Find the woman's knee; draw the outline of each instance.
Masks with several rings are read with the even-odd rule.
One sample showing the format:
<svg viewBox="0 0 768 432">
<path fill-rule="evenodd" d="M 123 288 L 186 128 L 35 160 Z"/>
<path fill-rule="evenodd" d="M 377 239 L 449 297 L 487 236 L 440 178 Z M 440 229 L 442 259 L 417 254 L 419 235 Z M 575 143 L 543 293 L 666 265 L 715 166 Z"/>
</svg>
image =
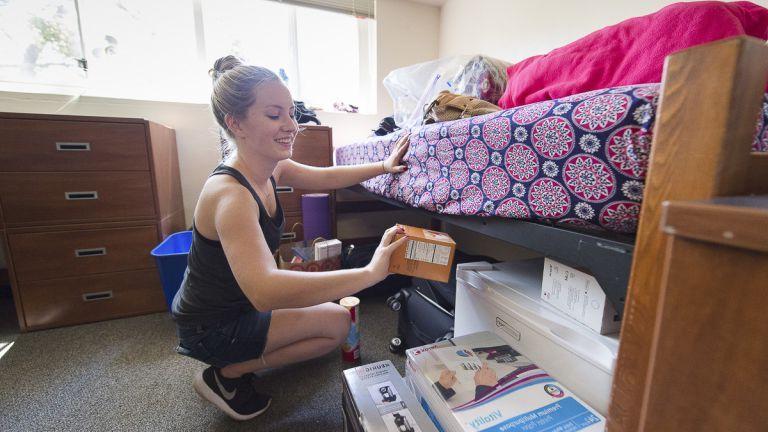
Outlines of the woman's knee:
<svg viewBox="0 0 768 432">
<path fill-rule="evenodd" d="M 330 327 L 330 336 L 340 345 L 346 338 L 349 332 L 351 321 L 350 313 L 346 308 L 334 303 L 327 303 L 326 315 L 327 321 Z"/>
</svg>

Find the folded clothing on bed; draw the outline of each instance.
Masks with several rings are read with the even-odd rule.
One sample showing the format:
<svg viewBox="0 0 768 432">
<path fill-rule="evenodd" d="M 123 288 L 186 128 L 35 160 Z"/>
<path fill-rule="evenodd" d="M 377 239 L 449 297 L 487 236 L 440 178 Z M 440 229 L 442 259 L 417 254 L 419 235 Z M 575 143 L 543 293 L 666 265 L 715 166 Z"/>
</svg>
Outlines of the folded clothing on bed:
<svg viewBox="0 0 768 432">
<path fill-rule="evenodd" d="M 362 183 L 365 188 L 377 194 L 438 213 L 504 217 L 533 220 L 619 232 L 636 232 L 649 156 L 660 84 L 645 84 L 598 90 L 523 106 L 467 119 L 438 123 L 410 129 L 412 143 L 404 159 L 409 170 L 401 174 L 379 176 Z M 372 138 L 336 149 L 336 162 L 339 166 L 381 161 L 388 156 L 394 144 L 405 130 L 384 136 Z M 768 151 L 768 97 L 758 121 L 753 151 Z"/>
<path fill-rule="evenodd" d="M 735 2 L 729 3 L 709 1 L 672 4 L 650 15 L 633 18 L 597 31 L 547 54 L 528 58 L 507 68 L 508 79 L 506 89 L 498 104 L 502 109 L 562 97 L 591 90 L 630 84 L 661 81 L 664 58 L 671 53 L 697 45 L 738 35 L 747 35 L 768 40 L 768 10 L 749 2 Z"/>
</svg>

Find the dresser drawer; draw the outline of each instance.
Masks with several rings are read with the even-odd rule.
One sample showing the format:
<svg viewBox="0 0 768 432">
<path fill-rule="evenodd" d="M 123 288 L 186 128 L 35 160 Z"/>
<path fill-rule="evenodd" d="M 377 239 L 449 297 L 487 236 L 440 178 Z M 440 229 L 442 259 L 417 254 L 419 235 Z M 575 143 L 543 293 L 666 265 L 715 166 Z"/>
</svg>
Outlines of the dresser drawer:
<svg viewBox="0 0 768 432">
<path fill-rule="evenodd" d="M 330 135 L 330 131 L 326 129 L 316 129 L 308 128 L 297 135 L 294 145 L 291 159 L 302 164 L 320 167 L 327 167 L 332 165 L 332 161 Z M 320 191 L 311 191 L 300 189 L 296 189 L 286 186 L 278 185 L 278 195 L 283 209 L 287 212 L 294 212 L 301 211 L 301 195 L 307 193 L 314 193 Z M 323 191 L 329 193 L 331 191 Z"/>
<path fill-rule="evenodd" d="M 3 207 L 5 222 L 11 225 L 58 221 L 76 221 L 150 218 L 155 216 L 155 210 L 150 172 L 124 172 L 106 173 L 0 173 L 0 197 Z"/>
<path fill-rule="evenodd" d="M 317 166 L 332 166 L 332 153 L 330 137 L 330 131 L 325 129 L 306 129 L 298 134 L 294 142 L 291 160 L 292 159 L 297 162 L 308 165 Z"/>
<path fill-rule="evenodd" d="M 22 283 L 19 285 L 27 328 L 39 328 L 98 321 L 107 319 L 162 311 L 166 309 L 164 298 L 157 270 L 153 269 L 81 277 Z"/>
<path fill-rule="evenodd" d="M 11 119 L 0 119 L 0 171 L 12 172 L 29 171 L 110 171 L 149 170 L 145 128 L 144 124 L 53 120 Z"/>
<path fill-rule="evenodd" d="M 302 219 L 301 213 L 296 214 L 286 214 L 284 228 L 281 240 L 283 242 L 293 242 L 300 241 L 304 239 L 303 234 L 303 225 L 301 225 Z"/>
<path fill-rule="evenodd" d="M 282 207 L 285 212 L 301 212 L 301 194 L 310 193 L 312 192 L 300 189 L 295 189 L 291 187 L 278 185 L 277 190 L 278 198 Z"/>
<path fill-rule="evenodd" d="M 8 234 L 9 246 L 14 259 L 15 274 L 19 282 L 36 281 L 50 279 L 120 271 L 155 268 L 155 263 L 149 251 L 158 244 L 158 238 L 156 226 L 142 226 L 144 227 L 13 234 Z"/>
<path fill-rule="evenodd" d="M 303 194 L 324 193 L 328 193 L 330 201 L 334 199 L 333 191 L 328 190 L 312 191 L 278 186 L 278 195 L 281 205 L 285 212 L 302 212 L 303 210 L 301 203 L 301 197 Z"/>
</svg>

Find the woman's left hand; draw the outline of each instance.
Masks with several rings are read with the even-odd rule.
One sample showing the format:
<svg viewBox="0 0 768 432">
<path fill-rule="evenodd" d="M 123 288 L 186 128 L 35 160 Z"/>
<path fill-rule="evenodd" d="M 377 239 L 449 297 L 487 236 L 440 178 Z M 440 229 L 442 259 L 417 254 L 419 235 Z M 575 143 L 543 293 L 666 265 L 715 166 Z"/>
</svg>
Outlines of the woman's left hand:
<svg viewBox="0 0 768 432">
<path fill-rule="evenodd" d="M 410 135 L 407 133 L 400 137 L 395 145 L 393 150 L 388 158 L 382 162 L 382 166 L 385 172 L 390 174 L 401 173 L 407 170 L 406 166 L 402 164 L 402 159 L 409 147 L 410 141 Z"/>
</svg>

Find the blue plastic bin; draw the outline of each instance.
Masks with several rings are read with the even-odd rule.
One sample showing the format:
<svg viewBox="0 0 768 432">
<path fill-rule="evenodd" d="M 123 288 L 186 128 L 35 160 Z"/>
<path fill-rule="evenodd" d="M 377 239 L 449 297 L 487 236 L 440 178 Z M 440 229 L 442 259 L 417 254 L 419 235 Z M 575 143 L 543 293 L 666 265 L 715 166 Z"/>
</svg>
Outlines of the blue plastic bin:
<svg viewBox="0 0 768 432">
<path fill-rule="evenodd" d="M 183 231 L 172 234 L 151 251 L 151 255 L 155 257 L 159 271 L 163 290 L 169 310 L 170 310 L 173 299 L 181 284 L 187 265 L 187 260 L 192 241 L 192 231 Z"/>
</svg>

